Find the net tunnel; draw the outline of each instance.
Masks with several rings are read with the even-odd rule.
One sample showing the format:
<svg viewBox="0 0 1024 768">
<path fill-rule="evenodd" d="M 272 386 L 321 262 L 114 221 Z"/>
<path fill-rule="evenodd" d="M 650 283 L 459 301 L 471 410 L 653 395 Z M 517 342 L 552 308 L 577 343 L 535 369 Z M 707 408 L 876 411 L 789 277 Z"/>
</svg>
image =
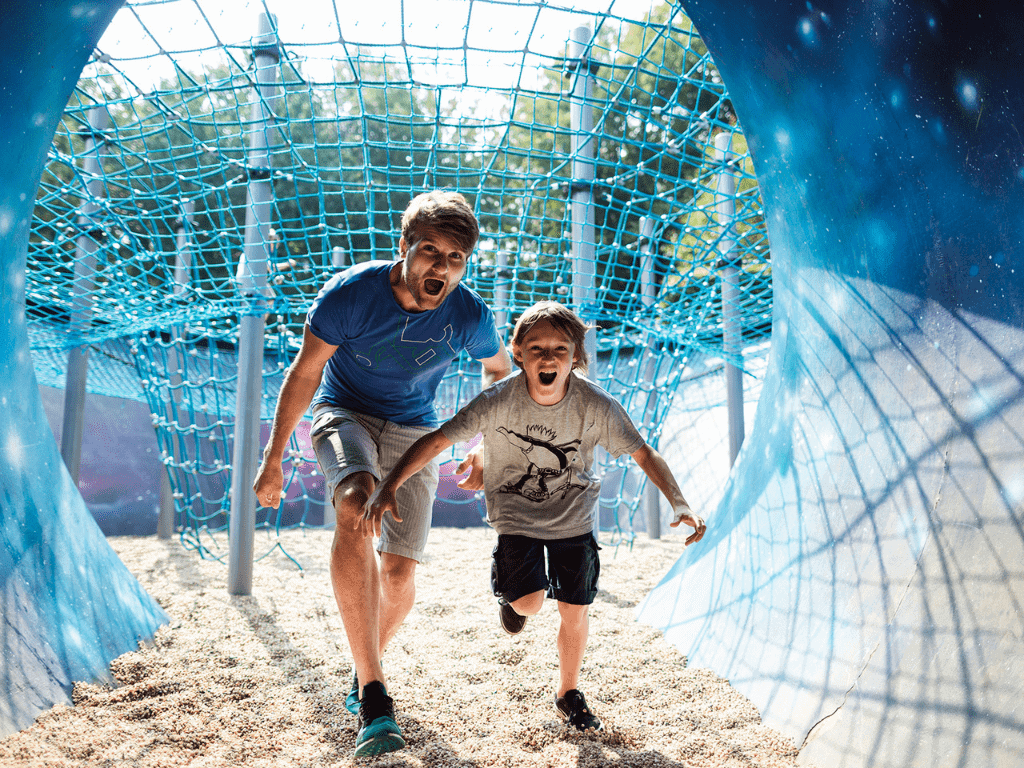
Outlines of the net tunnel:
<svg viewBox="0 0 1024 768">
<path fill-rule="evenodd" d="M 707 512 L 710 534 L 684 556 L 640 608 L 639 618 L 661 628 L 694 664 L 711 668 L 752 699 L 766 721 L 803 743 L 801 759 L 828 766 L 1019 765 L 1024 757 L 1024 716 L 1018 711 L 1023 675 L 1022 574 L 1024 304 L 1020 228 L 1024 143 L 1019 135 L 1022 10 L 1014 4 L 756 2 L 743 4 L 697 1 L 685 5 L 722 73 L 749 141 L 772 245 L 774 306 L 771 360 L 756 417 L 719 506 Z M 72 681 L 104 677 L 109 661 L 151 635 L 165 618 L 107 547 L 64 468 L 42 413 L 25 332 L 25 257 L 35 189 L 52 135 L 82 67 L 119 2 L 40 3 L 17 0 L 6 10 L 10 22 L 0 65 L 0 250 L 4 277 L 0 396 L 6 417 L 0 483 L 0 602 L 0 732 L 23 728 L 41 710 L 68 697 Z"/>
<path fill-rule="evenodd" d="M 4 45 L 0 58 L 0 242 L 0 268 L 4 285 L 0 291 L 0 403 L 2 407 L 2 460 L 0 464 L 0 735 L 28 727 L 39 713 L 57 703 L 68 703 L 75 682 L 110 680 L 109 662 L 149 638 L 168 618 L 116 556 L 89 513 L 64 464 L 44 414 L 28 344 L 25 307 L 25 267 L 34 195 L 55 128 L 83 65 L 119 4 L 110 2 L 40 3 L 19 1 L 5 5 Z"/>
<path fill-rule="evenodd" d="M 640 608 L 641 619 L 661 628 L 694 664 L 711 667 L 753 699 L 766 719 L 803 743 L 800 759 L 829 766 L 1016 766 L 1024 760 L 1022 601 L 1024 597 L 1024 399 L 1024 293 L 1021 224 L 1023 145 L 1018 130 L 1024 107 L 1018 78 L 1024 47 L 1022 8 L 1016 3 L 732 3 L 695 0 L 686 6 L 721 69 L 747 133 L 764 201 L 773 254 L 774 315 L 771 359 L 755 422 L 702 544 L 691 548 Z"/>
</svg>

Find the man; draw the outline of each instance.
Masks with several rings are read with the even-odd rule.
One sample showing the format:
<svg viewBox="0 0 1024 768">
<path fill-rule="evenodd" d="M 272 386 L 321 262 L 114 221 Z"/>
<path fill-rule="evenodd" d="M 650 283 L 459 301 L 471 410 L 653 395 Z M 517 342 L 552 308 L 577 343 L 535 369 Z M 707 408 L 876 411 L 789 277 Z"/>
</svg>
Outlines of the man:
<svg viewBox="0 0 1024 768">
<path fill-rule="evenodd" d="M 312 402 L 313 406 L 312 441 L 335 508 L 337 522 L 331 554 L 331 581 L 354 661 L 353 692 L 346 703 L 360 714 L 355 756 L 375 755 L 401 748 L 405 743 L 395 719 L 392 699 L 388 696 L 379 657 L 415 603 L 414 573 L 425 547 L 438 475 L 436 462 L 405 484 L 409 492 L 398 498 L 398 514 L 385 521 L 379 541 L 379 566 L 369 537 L 359 528 L 362 510 L 377 484 L 412 443 L 438 425 L 433 405 L 436 388 L 450 363 L 463 349 L 482 362 L 484 387 L 511 373 L 511 363 L 497 333 L 491 312 L 477 294 L 459 283 L 479 236 L 478 222 L 464 197 L 454 192 L 436 191 L 414 197 L 403 215 L 398 261 L 361 263 L 334 276 L 322 287 L 306 318 L 302 346 L 284 378 L 268 443 L 254 485 L 259 503 L 277 508 L 283 485 L 282 463 L 290 436 Z"/>
</svg>

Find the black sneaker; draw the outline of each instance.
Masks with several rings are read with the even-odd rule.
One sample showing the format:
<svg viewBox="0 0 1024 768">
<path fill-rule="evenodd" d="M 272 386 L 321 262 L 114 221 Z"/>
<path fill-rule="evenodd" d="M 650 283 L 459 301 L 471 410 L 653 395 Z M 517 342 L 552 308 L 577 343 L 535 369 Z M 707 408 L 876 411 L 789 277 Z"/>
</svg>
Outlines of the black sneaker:
<svg viewBox="0 0 1024 768">
<path fill-rule="evenodd" d="M 516 635 L 522 631 L 527 621 L 527 617 L 518 614 L 510 604 L 503 598 L 499 598 L 499 617 L 502 628 L 508 635 Z"/>
<path fill-rule="evenodd" d="M 353 674 L 351 686 L 345 701 L 345 707 L 351 714 L 358 715 L 360 706 L 360 691 L 357 673 L 353 665 Z"/>
<path fill-rule="evenodd" d="M 555 696 L 555 707 L 560 717 L 569 724 L 581 731 L 589 730 L 598 731 L 603 730 L 603 724 L 592 712 L 586 703 L 584 695 L 578 689 L 571 689 L 562 697 Z"/>
<path fill-rule="evenodd" d="M 378 681 L 374 681 L 363 687 L 359 707 L 360 728 L 357 735 L 354 756 L 359 757 L 374 756 L 400 749 L 407 745 L 395 720 L 393 700 L 389 697 L 383 684 Z"/>
</svg>

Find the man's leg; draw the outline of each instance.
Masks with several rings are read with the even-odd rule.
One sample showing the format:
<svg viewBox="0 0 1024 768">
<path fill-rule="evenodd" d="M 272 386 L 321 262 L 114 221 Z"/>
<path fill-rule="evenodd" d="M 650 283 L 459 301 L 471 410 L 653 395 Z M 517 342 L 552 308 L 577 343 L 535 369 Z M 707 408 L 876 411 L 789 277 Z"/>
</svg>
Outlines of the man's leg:
<svg viewBox="0 0 1024 768">
<path fill-rule="evenodd" d="M 396 492 L 396 498 L 402 521 L 398 522 L 389 514 L 382 521 L 382 535 L 379 543 L 381 591 L 380 602 L 380 627 L 379 642 L 381 653 L 395 635 L 414 605 L 416 566 L 423 556 L 429 534 L 432 512 L 439 476 L 438 462 L 433 461 L 407 480 Z M 429 428 L 404 426 L 388 423 L 382 432 L 378 443 L 382 472 L 388 472 L 416 440 L 429 432 Z"/>
<path fill-rule="evenodd" d="M 381 655 L 412 608 L 415 600 L 415 572 L 417 560 L 389 553 L 383 552 L 380 556 L 381 561 L 380 570 L 379 648 Z"/>
<path fill-rule="evenodd" d="M 331 554 L 331 577 L 334 594 L 342 618 L 356 670 L 361 686 L 373 681 L 385 682 L 380 663 L 380 574 L 371 540 L 353 527 L 375 485 L 373 476 L 367 472 L 356 472 L 344 478 L 338 486 L 334 498 L 337 520 Z"/>
</svg>

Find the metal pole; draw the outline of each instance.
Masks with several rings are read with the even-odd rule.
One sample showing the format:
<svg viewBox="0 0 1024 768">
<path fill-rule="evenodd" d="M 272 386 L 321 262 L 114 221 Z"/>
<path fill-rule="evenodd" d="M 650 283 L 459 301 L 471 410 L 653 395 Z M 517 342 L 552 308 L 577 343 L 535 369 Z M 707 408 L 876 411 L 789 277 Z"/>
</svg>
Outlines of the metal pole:
<svg viewBox="0 0 1024 768">
<path fill-rule="evenodd" d="M 336 511 L 333 504 L 333 499 L 328 496 L 328 489 L 327 478 L 324 476 L 324 490 L 325 494 L 323 514 L 324 526 L 325 530 L 334 530 L 336 526 Z M 344 269 L 347 264 L 347 259 L 345 250 L 340 246 L 335 246 L 332 250 L 332 265 L 336 272 Z"/>
<path fill-rule="evenodd" d="M 653 241 L 654 217 L 643 216 L 640 223 L 641 284 L 641 301 L 645 311 L 644 318 L 647 323 L 654 320 L 646 313 L 656 303 L 656 287 L 654 275 L 654 264 L 657 251 Z M 647 359 L 643 369 L 643 389 L 648 391 L 647 403 L 644 411 L 649 441 L 654 428 L 654 422 L 657 399 L 654 382 L 657 363 L 654 334 L 648 333 L 646 339 Z M 649 538 L 658 540 L 661 536 L 660 490 L 648 479 L 645 488 L 645 497 L 646 527 Z"/>
<path fill-rule="evenodd" d="M 593 310 L 595 288 L 596 258 L 593 195 L 593 187 L 596 176 L 594 123 L 592 98 L 593 78 L 587 47 L 592 39 L 589 26 L 579 26 L 572 31 L 569 50 L 572 79 L 570 122 L 573 160 L 572 167 L 571 207 L 573 260 L 573 276 L 572 297 L 574 310 L 586 321 Z M 596 329 L 590 329 L 585 340 L 585 347 L 592 366 L 596 366 Z"/>
<path fill-rule="evenodd" d="M 721 233 L 718 247 L 722 257 L 720 274 L 721 286 L 722 316 L 729 431 L 730 467 L 734 464 L 744 438 L 743 388 L 741 368 L 734 363 L 742 353 L 742 331 L 739 305 L 740 297 L 738 260 L 734 229 L 735 211 L 736 175 L 729 163 L 737 157 L 730 149 L 731 135 L 727 133 L 719 133 L 715 138 L 715 159 L 721 169 L 717 179 L 716 206 L 718 222 Z"/>
<path fill-rule="evenodd" d="M 588 26 L 583 25 L 572 29 L 569 44 L 569 66 L 571 81 L 570 122 L 572 158 L 571 207 L 573 266 L 572 306 L 584 321 L 588 321 L 593 308 L 596 264 L 593 187 L 596 176 L 594 127 L 592 98 L 593 76 L 587 50 L 593 34 Z M 597 357 L 596 329 L 590 328 L 585 336 L 584 345 L 591 368 L 590 378 L 596 378 Z M 598 536 L 600 525 L 600 507 L 594 518 L 594 535 Z M 601 461 L 602 456 L 599 448 L 594 461 Z"/>
<path fill-rule="evenodd" d="M 509 310 L 508 301 L 509 285 L 511 281 L 507 275 L 508 255 L 506 251 L 499 251 L 496 255 L 495 286 L 495 319 L 499 334 L 504 340 L 505 336 L 505 327 L 508 322 Z"/>
<path fill-rule="evenodd" d="M 176 232 L 176 257 L 175 261 L 173 295 L 178 298 L 183 297 L 186 293 L 191 281 L 191 271 L 193 248 L 192 234 L 194 223 L 195 204 L 193 200 L 182 200 L 181 205 L 181 220 Z"/>
<path fill-rule="evenodd" d="M 239 291 L 255 304 L 240 320 L 238 351 L 238 375 L 232 470 L 229 528 L 229 559 L 228 592 L 237 595 L 251 595 L 256 499 L 252 485 L 258 466 L 265 313 L 267 309 L 267 273 L 273 193 L 268 135 L 273 117 L 270 105 L 277 93 L 278 42 L 273 17 L 264 13 L 259 16 L 258 36 L 254 39 L 254 66 L 257 91 L 250 137 L 248 162 L 249 178 L 244 250 L 239 271 Z"/>
<path fill-rule="evenodd" d="M 184 199 L 181 203 L 181 216 L 176 229 L 176 240 L 173 295 L 180 300 L 186 296 L 190 280 L 193 249 L 192 234 L 194 220 L 195 202 Z M 168 404 L 168 431 L 177 428 L 183 398 L 181 387 L 183 380 L 182 362 L 177 346 L 183 334 L 181 326 L 175 325 L 172 329 L 171 341 L 167 351 L 167 369 L 170 397 Z M 157 529 L 157 538 L 170 539 L 174 532 L 174 505 L 173 490 L 170 479 L 170 468 L 165 466 L 161 478 L 160 501 Z M 176 435 L 172 433 L 169 440 L 171 448 L 169 459 L 177 464 L 180 459 Z"/>
<path fill-rule="evenodd" d="M 101 232 L 95 217 L 101 207 L 99 201 L 104 191 L 102 159 L 106 152 L 103 132 L 109 128 L 110 118 L 105 108 L 96 105 L 88 113 L 89 126 L 83 154 L 83 174 L 87 180 L 86 185 L 87 192 L 78 220 L 79 232 L 76 242 L 76 248 L 70 319 L 70 330 L 73 337 L 83 335 L 90 325 L 92 316 L 92 283 Z M 81 344 L 70 349 L 68 353 L 61 438 L 61 454 L 73 481 L 77 485 L 80 472 L 82 442 L 84 433 L 84 418 L 89 346 Z"/>
</svg>

